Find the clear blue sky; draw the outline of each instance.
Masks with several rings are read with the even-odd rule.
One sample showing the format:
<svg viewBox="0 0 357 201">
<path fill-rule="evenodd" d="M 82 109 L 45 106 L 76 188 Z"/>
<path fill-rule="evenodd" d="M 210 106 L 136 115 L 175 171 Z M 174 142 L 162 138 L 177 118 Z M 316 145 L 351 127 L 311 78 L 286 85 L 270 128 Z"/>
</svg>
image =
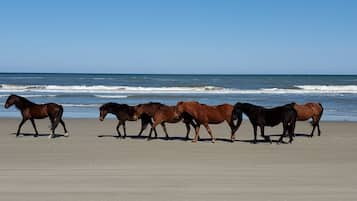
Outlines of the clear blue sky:
<svg viewBox="0 0 357 201">
<path fill-rule="evenodd" d="M 294 73 L 351 74 L 357 74 L 357 1 L 330 0 L 262 1 L 249 0 L 245 1 L 193 1 L 180 0 L 176 1 L 133 0 L 127 1 L 35 1 L 22 1 L 13 0 L 0 2 L 0 72 L 45 72 L 160 73 Z"/>
</svg>

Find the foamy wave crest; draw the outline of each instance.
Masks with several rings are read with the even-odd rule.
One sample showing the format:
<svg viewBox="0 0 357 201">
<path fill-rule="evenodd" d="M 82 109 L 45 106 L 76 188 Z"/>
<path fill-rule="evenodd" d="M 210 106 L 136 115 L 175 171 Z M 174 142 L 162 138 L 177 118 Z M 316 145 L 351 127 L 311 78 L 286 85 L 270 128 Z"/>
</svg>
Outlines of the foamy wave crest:
<svg viewBox="0 0 357 201">
<path fill-rule="evenodd" d="M 91 107 L 89 108 L 95 107 L 99 107 L 102 105 L 98 104 L 61 104 L 62 106 L 67 107 Z"/>
<path fill-rule="evenodd" d="M 357 93 L 357 85 L 299 85 L 295 87 L 297 87 L 300 89 L 313 93 Z"/>
<path fill-rule="evenodd" d="M 128 98 L 127 94 L 302 94 L 315 93 L 319 94 L 326 93 L 328 94 L 357 93 L 357 85 L 299 85 L 288 88 L 273 88 L 249 89 L 243 89 L 225 88 L 213 86 L 191 87 L 142 87 L 120 86 L 116 86 L 94 85 L 95 86 L 77 85 L 68 86 L 60 85 L 14 85 L 2 84 L 0 87 L 0 92 L 6 92 L 10 93 L 19 92 L 31 92 L 64 93 L 72 94 L 73 93 L 88 93 L 95 94 L 94 96 L 101 98 Z M 110 93 L 112 95 L 105 95 Z"/>
<path fill-rule="evenodd" d="M 95 97 L 102 98 L 110 98 L 114 99 L 121 98 L 126 98 L 129 96 L 123 95 L 94 95 Z"/>
<path fill-rule="evenodd" d="M 68 86 L 60 85 L 14 85 L 2 84 L 0 87 L 0 92 L 48 92 L 77 93 L 127 93 L 131 94 L 131 93 L 135 94 L 140 93 L 218 93 L 223 91 L 228 90 L 223 88 L 213 86 L 193 87 L 140 87 L 120 86 L 116 86 L 94 85 L 95 86 L 77 85 Z M 122 97 L 118 96 L 114 98 L 125 98 L 124 96 Z M 107 96 L 109 98 L 113 98 L 108 96 Z M 104 96 L 101 97 L 105 98 Z"/>
<path fill-rule="evenodd" d="M 56 97 L 56 95 L 46 94 L 42 95 L 38 94 L 32 94 L 26 95 L 28 94 L 24 95 L 20 94 L 18 95 L 26 98 L 37 98 L 52 97 Z M 2 94 L 1 93 L 0 98 L 7 97 L 11 94 Z"/>
</svg>

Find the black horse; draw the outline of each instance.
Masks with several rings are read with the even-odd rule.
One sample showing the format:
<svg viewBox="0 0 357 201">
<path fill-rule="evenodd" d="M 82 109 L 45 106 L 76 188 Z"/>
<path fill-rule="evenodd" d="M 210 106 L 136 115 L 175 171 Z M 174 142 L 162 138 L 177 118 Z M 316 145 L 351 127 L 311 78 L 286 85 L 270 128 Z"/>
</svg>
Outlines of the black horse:
<svg viewBox="0 0 357 201">
<path fill-rule="evenodd" d="M 142 130 L 146 128 L 149 123 L 152 124 L 151 117 L 143 115 L 141 117 L 137 116 L 136 115 L 134 106 L 130 106 L 126 104 L 119 104 L 111 102 L 104 104 L 99 108 L 100 112 L 99 120 L 103 122 L 105 118 L 108 113 L 114 114 L 117 118 L 119 121 L 117 126 L 116 129 L 119 137 L 121 137 L 121 134 L 119 130 L 120 126 L 122 125 L 124 133 L 123 139 L 124 138 L 126 137 L 126 129 L 125 122 L 128 121 L 135 121 L 139 118 L 141 118 L 142 122 Z"/>
<path fill-rule="evenodd" d="M 5 104 L 5 108 L 8 108 L 14 105 L 21 111 L 22 116 L 22 120 L 17 130 L 16 137 L 19 136 L 22 125 L 28 120 L 30 120 L 36 133 L 33 137 L 38 137 L 38 132 L 35 123 L 34 119 L 42 119 L 48 117 L 51 122 L 51 126 L 52 134 L 48 136 L 51 138 L 55 136 L 55 130 L 59 123 L 61 123 L 64 129 L 65 135 L 63 136 L 67 137 L 69 136 L 64 121 L 62 120 L 63 110 L 62 106 L 55 103 L 36 104 L 23 97 L 16 95 L 11 94 L 8 98 Z"/>
<path fill-rule="evenodd" d="M 267 141 L 271 142 L 270 137 L 264 135 L 264 126 L 268 126 L 273 127 L 281 123 L 283 124 L 283 132 L 281 136 L 277 142 L 283 142 L 283 138 L 286 134 L 287 131 L 290 139 L 289 142 L 290 144 L 293 140 L 293 135 L 296 121 L 297 117 L 297 113 L 294 108 L 294 104 L 289 104 L 273 108 L 268 109 L 263 107 L 247 103 L 239 103 L 239 102 L 235 104 L 232 114 L 236 118 L 242 119 L 242 113 L 246 114 L 250 121 L 253 126 L 254 132 L 254 143 L 258 142 L 257 141 L 257 127 L 259 126 L 261 130 L 261 136 Z"/>
</svg>

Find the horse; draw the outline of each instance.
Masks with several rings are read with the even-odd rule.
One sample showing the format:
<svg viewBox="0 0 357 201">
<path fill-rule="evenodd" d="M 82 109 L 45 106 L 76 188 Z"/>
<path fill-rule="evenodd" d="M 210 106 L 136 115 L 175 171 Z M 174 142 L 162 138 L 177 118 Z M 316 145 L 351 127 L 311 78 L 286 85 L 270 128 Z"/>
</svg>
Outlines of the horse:
<svg viewBox="0 0 357 201">
<path fill-rule="evenodd" d="M 297 117 L 297 113 L 293 107 L 293 103 L 268 109 L 263 107 L 247 103 L 239 103 L 239 102 L 234 105 L 233 113 L 232 115 L 237 118 L 242 119 L 242 113 L 247 115 L 253 127 L 254 131 L 254 144 L 257 143 L 257 128 L 259 125 L 261 132 L 261 136 L 267 141 L 271 143 L 270 136 L 265 136 L 264 131 L 264 127 L 267 126 L 273 127 L 283 122 L 283 133 L 277 143 L 283 142 L 283 138 L 286 134 L 287 131 L 290 139 L 288 143 L 292 143 L 293 139 L 293 135 L 295 127 Z"/>
<path fill-rule="evenodd" d="M 311 132 L 310 137 L 314 137 L 313 136 L 316 126 L 318 129 L 318 136 L 320 136 L 321 132 L 320 130 L 319 123 L 323 113 L 323 105 L 322 107 L 321 103 L 316 103 L 310 102 L 302 105 L 294 103 L 294 108 L 297 112 L 297 120 L 300 121 L 305 121 L 311 118 L 312 118 L 312 120 L 311 125 L 312 123 L 313 128 Z"/>
<path fill-rule="evenodd" d="M 165 133 L 166 138 L 164 139 L 168 140 L 169 139 L 169 135 L 168 135 L 165 123 L 176 123 L 182 120 L 182 118 L 186 126 L 187 134 L 186 133 L 186 138 L 187 140 L 189 135 L 190 129 L 190 125 L 191 125 L 195 128 L 196 126 L 194 122 L 192 117 L 186 113 L 179 115 L 176 110 L 176 106 L 169 106 L 159 103 L 150 103 L 146 104 L 141 104 L 136 107 L 136 112 L 138 116 L 145 114 L 152 117 L 154 121 L 152 125 L 148 139 L 151 139 L 151 135 L 153 130 L 155 130 L 156 126 L 160 124 L 161 124 L 162 127 Z M 154 137 L 157 137 L 157 135 L 155 132 L 156 136 Z"/>
<path fill-rule="evenodd" d="M 19 136 L 22 125 L 28 120 L 30 120 L 35 131 L 34 137 L 38 137 L 38 132 L 35 123 L 34 119 L 41 119 L 49 117 L 51 124 L 51 128 L 52 132 L 49 136 L 49 138 L 53 138 L 55 135 L 55 130 L 60 122 L 63 127 L 65 132 L 64 136 L 67 137 L 69 136 L 64 121 L 62 120 L 63 112 L 63 108 L 61 105 L 54 103 L 38 104 L 34 103 L 23 97 L 17 95 L 11 94 L 8 98 L 4 106 L 6 109 L 14 105 L 17 109 L 21 111 L 22 116 L 22 120 L 19 125 L 17 130 L 16 137 Z"/>
<path fill-rule="evenodd" d="M 130 106 L 126 104 L 121 104 L 110 102 L 106 103 L 101 106 L 100 105 L 99 112 L 100 110 L 99 119 L 100 121 L 104 121 L 105 118 L 108 113 L 110 113 L 116 116 L 119 122 L 118 123 L 116 127 L 116 132 L 117 130 L 118 137 L 122 137 L 119 129 L 121 125 L 123 128 L 124 133 L 123 138 L 127 137 L 126 130 L 126 126 L 125 122 L 128 121 L 136 121 L 138 118 L 135 113 L 135 108 L 134 106 Z M 151 119 L 147 117 L 143 117 L 141 118 L 142 122 L 142 127 L 146 127 L 151 121 Z"/>
<path fill-rule="evenodd" d="M 146 118 L 150 119 L 150 123 L 151 127 L 149 136 L 150 135 L 153 130 L 155 134 L 155 137 L 157 137 L 157 132 L 155 128 L 153 128 L 153 123 L 151 120 L 155 114 L 163 104 L 156 102 L 150 102 L 148 103 L 135 105 L 135 113 L 138 117 L 139 118 Z M 144 130 L 146 129 L 147 125 L 146 125 L 142 127 L 138 135 L 139 136 L 141 136 Z"/>
<path fill-rule="evenodd" d="M 235 134 L 237 126 L 234 126 L 234 120 L 235 120 L 232 116 L 233 106 L 229 104 L 225 104 L 213 106 L 209 106 L 205 104 L 201 104 L 195 101 L 183 102 L 181 101 L 176 104 L 177 110 L 180 115 L 186 113 L 193 117 L 196 123 L 195 132 L 195 136 L 192 142 L 197 142 L 199 135 L 199 129 L 201 124 L 203 124 L 211 138 L 211 142 L 214 143 L 215 139 L 209 126 L 209 124 L 217 124 L 221 123 L 226 120 L 231 129 L 231 141 L 233 142 L 235 139 Z M 238 120 L 237 125 L 241 125 L 241 120 Z"/>
</svg>

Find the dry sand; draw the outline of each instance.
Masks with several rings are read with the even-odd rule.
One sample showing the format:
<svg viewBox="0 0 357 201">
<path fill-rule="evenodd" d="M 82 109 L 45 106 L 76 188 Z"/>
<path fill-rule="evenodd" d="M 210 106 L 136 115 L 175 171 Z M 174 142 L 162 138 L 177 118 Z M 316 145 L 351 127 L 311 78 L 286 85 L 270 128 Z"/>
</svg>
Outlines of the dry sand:
<svg viewBox="0 0 357 201">
<path fill-rule="evenodd" d="M 321 122 L 322 136 L 310 138 L 300 134 L 292 144 L 269 144 L 265 143 L 253 144 L 249 143 L 253 136 L 250 122 L 244 122 L 237 134 L 238 141 L 233 143 L 218 139 L 214 145 L 208 140 L 195 143 L 182 140 L 185 133 L 184 124 L 168 124 L 169 135 L 176 137 L 168 142 L 163 139 L 149 141 L 139 138 L 118 139 L 113 137 L 116 120 L 107 120 L 100 122 L 96 119 L 65 119 L 70 133 L 70 138 L 60 137 L 48 140 L 48 120 L 37 120 L 38 130 L 42 135 L 37 138 L 27 135 L 16 138 L 14 134 L 20 119 L 1 118 L 0 123 L 0 200 L 23 200 L 72 201 L 137 200 L 255 200 L 288 201 L 293 200 L 334 200 L 338 201 L 357 200 L 357 123 L 341 122 Z M 216 137 L 220 139 L 229 139 L 229 130 L 226 124 L 211 126 Z M 297 124 L 297 134 L 309 133 L 311 128 L 307 121 Z M 138 134 L 139 126 L 137 122 L 132 122 L 127 125 L 128 134 L 132 136 Z M 266 129 L 266 134 L 279 134 L 283 128 L 279 127 Z M 23 128 L 24 133 L 33 134 L 32 125 L 28 121 Z M 207 139 L 208 135 L 202 126 L 201 137 Z M 160 137 L 164 136 L 161 127 L 158 127 Z M 56 132 L 64 134 L 60 126 Z"/>
</svg>

